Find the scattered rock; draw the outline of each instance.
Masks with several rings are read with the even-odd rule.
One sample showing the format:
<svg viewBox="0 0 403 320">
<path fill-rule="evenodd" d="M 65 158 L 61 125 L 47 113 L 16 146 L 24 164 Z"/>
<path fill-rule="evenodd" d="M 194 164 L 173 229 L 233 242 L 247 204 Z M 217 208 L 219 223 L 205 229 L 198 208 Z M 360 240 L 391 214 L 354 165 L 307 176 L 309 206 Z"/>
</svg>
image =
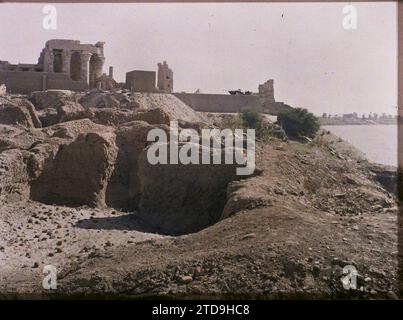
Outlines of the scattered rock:
<svg viewBox="0 0 403 320">
<path fill-rule="evenodd" d="M 48 108 L 57 108 L 57 107 L 65 104 L 66 102 L 75 101 L 75 95 L 72 91 L 66 90 L 48 90 L 44 91 L 36 91 L 31 93 L 28 98 L 33 104 L 37 110 L 40 110 Z"/>
<path fill-rule="evenodd" d="M 80 98 L 79 103 L 86 108 L 119 108 L 120 104 L 118 100 L 114 97 L 112 93 L 95 90 L 93 90 L 88 93 L 82 97 Z"/>
<path fill-rule="evenodd" d="M 68 121 L 81 119 L 86 117 L 86 111 L 79 103 L 73 102 L 67 102 L 64 104 L 56 107 L 57 115 L 57 122 L 64 122 Z"/>
<path fill-rule="evenodd" d="M 244 240 L 256 238 L 256 234 L 254 233 L 249 233 L 251 234 L 247 234 L 241 237 L 241 240 Z"/>
<path fill-rule="evenodd" d="M 388 291 L 387 293 L 387 297 L 392 300 L 399 300 L 399 299 L 398 295 L 394 292 L 392 291 Z"/>
<path fill-rule="evenodd" d="M 179 279 L 182 283 L 191 283 L 189 282 L 193 281 L 193 277 L 189 275 L 184 275 L 186 276 L 180 276 Z"/>
<path fill-rule="evenodd" d="M 6 93 L 6 86 L 3 84 L 1 84 L 0 87 L 0 96 L 4 96 Z"/>
<path fill-rule="evenodd" d="M 29 101 L 21 99 L 11 99 L 4 103 L 0 103 L 0 124 L 15 125 L 19 125 L 23 126 L 27 128 L 37 128 L 41 127 L 41 123 L 37 115 L 33 106 Z"/>
</svg>

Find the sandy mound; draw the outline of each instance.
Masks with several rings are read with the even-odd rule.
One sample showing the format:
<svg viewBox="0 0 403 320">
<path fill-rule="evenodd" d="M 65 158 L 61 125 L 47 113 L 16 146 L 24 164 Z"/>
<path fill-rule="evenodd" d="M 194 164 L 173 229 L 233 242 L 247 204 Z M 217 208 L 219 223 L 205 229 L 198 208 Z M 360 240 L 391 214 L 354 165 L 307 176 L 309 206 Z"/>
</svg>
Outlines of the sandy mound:
<svg viewBox="0 0 403 320">
<path fill-rule="evenodd" d="M 133 93 L 130 98 L 137 103 L 141 109 L 151 110 L 156 109 L 161 109 L 168 115 L 171 120 L 182 120 L 192 122 L 201 122 L 206 121 L 202 115 L 196 112 L 191 108 L 185 104 L 180 100 L 174 96 L 170 94 L 150 93 Z"/>
</svg>

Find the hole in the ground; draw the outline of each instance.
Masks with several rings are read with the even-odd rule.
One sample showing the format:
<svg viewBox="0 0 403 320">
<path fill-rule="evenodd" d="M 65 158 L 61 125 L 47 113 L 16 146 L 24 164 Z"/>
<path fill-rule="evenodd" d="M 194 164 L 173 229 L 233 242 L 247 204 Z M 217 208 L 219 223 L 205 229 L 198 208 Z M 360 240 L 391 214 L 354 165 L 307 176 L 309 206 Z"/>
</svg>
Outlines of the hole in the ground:
<svg viewBox="0 0 403 320">
<path fill-rule="evenodd" d="M 138 228 L 161 234 L 179 235 L 196 232 L 219 221 L 226 203 L 228 183 L 236 179 L 236 165 L 188 164 L 151 165 L 143 145 L 150 126 L 142 124 L 125 129 L 117 135 L 106 133 L 90 133 L 81 135 L 71 143 L 60 147 L 55 157 L 49 157 L 41 174 L 31 185 L 31 199 L 48 204 L 65 205 L 75 207 L 85 205 L 93 207 L 110 207 L 118 210 L 136 213 L 126 218 L 107 218 L 99 226 L 83 221 L 77 225 L 84 228 L 130 228 L 134 230 Z"/>
<path fill-rule="evenodd" d="M 115 186 L 116 190 L 123 190 L 127 198 L 120 197 L 117 199 L 109 198 L 110 203 L 106 202 L 107 206 L 122 211 L 127 211 L 128 215 L 82 220 L 77 223 L 77 228 L 107 230 L 111 229 L 120 230 L 130 230 L 167 235 L 180 235 L 197 232 L 219 221 L 227 200 L 227 185 L 234 178 L 228 179 L 231 169 L 218 166 L 209 169 L 214 171 L 207 175 L 196 166 L 193 168 L 176 165 L 176 169 L 168 166 L 155 167 L 145 171 L 140 170 L 140 176 L 136 176 L 142 187 L 133 193 L 130 188 L 125 189 L 126 185 Z M 90 203 L 84 201 L 84 193 L 79 190 L 73 190 L 67 177 L 59 174 L 60 167 L 53 164 L 50 171 L 32 185 L 31 192 L 32 199 L 48 204 L 55 204 L 71 206 L 79 206 Z M 75 181 L 80 181 L 83 185 L 85 177 L 76 176 L 81 174 L 81 170 L 69 177 Z M 52 184 L 52 178 L 64 177 L 64 184 L 57 180 Z M 124 208 L 112 204 L 122 204 L 121 200 L 130 207 Z M 167 169 L 170 173 L 163 174 Z M 97 205 L 94 200 L 91 205 Z M 223 174 L 227 170 L 229 175 Z M 79 199 L 77 195 L 83 196 Z"/>
<path fill-rule="evenodd" d="M 147 219 L 144 219 L 144 216 L 138 213 L 129 213 L 121 216 L 117 216 L 86 219 L 81 220 L 76 223 L 76 227 L 84 229 L 99 230 L 114 230 L 137 231 L 147 233 L 152 233 L 162 235 L 178 236 L 182 235 L 196 232 L 201 230 L 214 224 L 219 221 L 219 216 L 216 221 L 211 221 L 210 224 L 203 227 L 199 226 L 199 228 L 194 228 L 187 230 L 173 230 L 162 227 L 157 223 L 155 224 L 150 223 Z M 180 225 L 180 220 L 176 222 Z"/>
</svg>

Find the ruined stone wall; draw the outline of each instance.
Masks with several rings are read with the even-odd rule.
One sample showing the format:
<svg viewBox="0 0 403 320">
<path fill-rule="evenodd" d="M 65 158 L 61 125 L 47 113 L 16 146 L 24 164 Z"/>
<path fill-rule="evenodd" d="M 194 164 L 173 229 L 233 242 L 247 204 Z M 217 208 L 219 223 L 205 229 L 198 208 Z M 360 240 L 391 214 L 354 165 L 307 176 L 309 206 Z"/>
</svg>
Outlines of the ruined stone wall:
<svg viewBox="0 0 403 320">
<path fill-rule="evenodd" d="M 262 84 L 261 83 L 258 87 L 259 95 L 261 96 L 262 100 L 263 103 L 268 104 L 273 103 L 275 102 L 274 93 L 274 81 L 275 80 L 271 79 Z"/>
<path fill-rule="evenodd" d="M 136 71 L 127 72 L 126 75 L 126 81 L 125 85 L 127 89 L 132 90 L 136 92 L 156 92 L 156 73 L 153 71 L 140 71 L 134 70 Z"/>
<path fill-rule="evenodd" d="M 201 94 L 179 93 L 174 93 L 174 95 L 196 111 L 209 112 L 236 113 L 246 109 L 254 109 L 262 112 L 260 96 L 256 95 L 240 95 L 218 94 Z"/>
<path fill-rule="evenodd" d="M 270 79 L 264 83 L 259 85 L 257 94 L 246 95 L 208 94 L 173 93 L 174 95 L 196 111 L 206 112 L 237 113 L 247 109 L 253 109 L 257 111 L 273 115 L 277 115 L 280 111 L 293 108 L 281 102 L 276 102 L 274 96 L 274 80 Z"/>
<path fill-rule="evenodd" d="M 47 76 L 47 82 L 46 89 L 60 89 L 76 91 L 85 91 L 89 89 L 88 83 L 87 83 L 83 81 L 73 81 L 63 74 L 58 74 L 52 73 Z"/>
<path fill-rule="evenodd" d="M 157 86 L 158 90 L 163 91 L 161 92 L 172 93 L 173 91 L 173 73 L 172 69 L 170 69 L 166 61 L 162 62 L 164 63 L 158 63 L 158 77 Z"/>
<path fill-rule="evenodd" d="M 283 110 L 292 108 L 282 102 L 268 102 L 260 95 L 236 95 L 214 94 L 202 94 L 180 93 L 174 93 L 175 96 L 196 111 L 205 112 L 233 113 L 237 113 L 247 109 L 253 109 L 259 112 L 276 115 Z"/>
<path fill-rule="evenodd" d="M 5 84 L 9 93 L 19 93 L 26 94 L 35 91 L 42 90 L 43 84 L 43 79 L 42 77 L 43 73 L 28 72 L 10 71 L 0 71 L 0 83 Z"/>
<path fill-rule="evenodd" d="M 41 72 L 19 71 L 0 71 L 0 83 L 6 85 L 8 93 L 16 93 L 27 94 L 34 91 L 40 91 L 48 89 L 61 89 L 77 91 L 84 91 L 88 89 L 88 84 L 84 82 L 70 80 L 67 75 L 59 73 L 45 73 Z"/>
</svg>

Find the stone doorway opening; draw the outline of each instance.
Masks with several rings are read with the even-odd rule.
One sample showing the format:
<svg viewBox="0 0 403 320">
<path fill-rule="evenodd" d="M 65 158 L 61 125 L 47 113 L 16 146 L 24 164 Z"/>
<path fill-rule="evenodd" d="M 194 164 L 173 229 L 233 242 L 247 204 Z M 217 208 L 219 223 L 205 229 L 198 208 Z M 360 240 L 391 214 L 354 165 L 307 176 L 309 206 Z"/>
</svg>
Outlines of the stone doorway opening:
<svg viewBox="0 0 403 320">
<path fill-rule="evenodd" d="M 73 52 L 71 56 L 70 69 L 70 76 L 73 81 L 80 81 L 81 79 L 81 71 L 82 67 L 81 56 L 79 52 Z"/>
<path fill-rule="evenodd" d="M 53 50 L 54 59 L 53 62 L 53 70 L 55 73 L 59 73 L 63 72 L 63 63 L 62 50 Z"/>
</svg>

